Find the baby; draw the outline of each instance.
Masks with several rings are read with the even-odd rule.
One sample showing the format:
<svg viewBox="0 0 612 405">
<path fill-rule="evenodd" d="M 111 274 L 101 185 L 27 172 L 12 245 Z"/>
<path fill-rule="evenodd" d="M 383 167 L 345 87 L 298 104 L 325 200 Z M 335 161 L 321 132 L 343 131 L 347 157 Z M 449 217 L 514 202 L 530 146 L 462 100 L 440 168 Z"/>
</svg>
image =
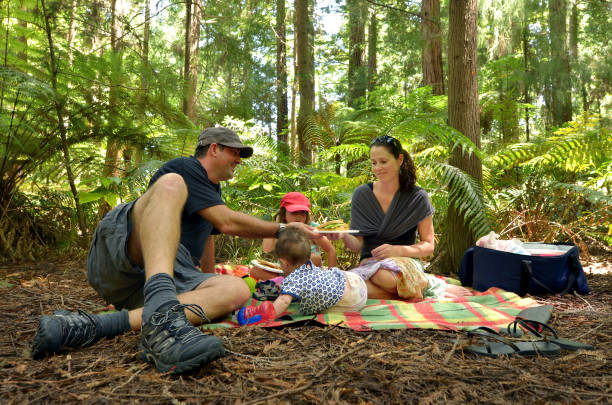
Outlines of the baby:
<svg viewBox="0 0 612 405">
<path fill-rule="evenodd" d="M 326 311 L 358 311 L 364 307 L 367 300 L 367 287 L 365 281 L 357 274 L 343 271 L 335 267 L 325 270 L 313 265 L 310 260 L 311 251 L 309 239 L 302 230 L 295 228 L 286 228 L 280 235 L 275 247 L 275 252 L 278 257 L 285 277 L 280 287 L 280 296 L 273 302 L 267 301 L 259 306 L 251 306 L 243 308 L 238 312 L 237 318 L 240 325 L 253 324 L 269 321 L 274 319 L 287 310 L 292 301 L 299 301 L 299 309 L 302 314 L 314 314 Z"/>
</svg>

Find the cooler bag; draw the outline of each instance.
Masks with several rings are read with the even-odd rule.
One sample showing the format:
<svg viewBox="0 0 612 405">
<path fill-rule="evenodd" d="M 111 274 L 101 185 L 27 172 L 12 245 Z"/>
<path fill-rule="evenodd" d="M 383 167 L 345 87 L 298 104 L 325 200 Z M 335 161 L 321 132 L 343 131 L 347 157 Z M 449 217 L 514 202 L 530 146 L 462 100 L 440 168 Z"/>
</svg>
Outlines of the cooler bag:
<svg viewBox="0 0 612 405">
<path fill-rule="evenodd" d="M 460 280 L 463 285 L 472 287 L 479 291 L 484 291 L 493 286 L 516 293 L 522 296 L 528 293 L 533 295 L 544 294 L 563 294 L 574 291 L 580 294 L 589 294 L 590 291 L 584 271 L 579 260 L 578 249 L 574 244 L 553 243 L 549 244 L 527 242 L 522 245 L 531 255 L 525 255 L 475 246 L 467 250 L 462 259 L 459 271 Z"/>
</svg>

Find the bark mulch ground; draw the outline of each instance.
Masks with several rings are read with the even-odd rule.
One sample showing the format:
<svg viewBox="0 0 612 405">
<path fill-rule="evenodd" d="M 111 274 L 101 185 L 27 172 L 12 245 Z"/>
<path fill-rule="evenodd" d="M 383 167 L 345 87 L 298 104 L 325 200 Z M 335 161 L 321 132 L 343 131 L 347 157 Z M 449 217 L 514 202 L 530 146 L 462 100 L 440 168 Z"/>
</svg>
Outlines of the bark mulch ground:
<svg viewBox="0 0 612 405">
<path fill-rule="evenodd" d="M 346 403 L 377 404 L 400 403 L 548 403 L 612 403 L 612 307 L 612 268 L 609 258 L 600 260 L 595 264 L 599 271 L 587 275 L 593 293 L 587 296 L 537 297 L 542 302 L 556 307 L 550 324 L 564 337 L 596 345 L 596 351 L 563 352 L 556 358 L 535 357 L 485 358 L 464 351 L 466 337 L 464 333 L 429 330 L 393 330 L 364 333 L 333 326 L 324 327 L 308 325 L 271 330 L 257 327 L 247 327 L 214 331 L 225 343 L 229 355 L 195 372 L 180 376 L 163 375 L 137 357 L 138 333 L 133 333 L 100 342 L 89 348 L 71 351 L 37 361 L 30 358 L 30 345 L 42 313 L 52 313 L 56 308 L 95 310 L 104 304 L 86 282 L 83 262 L 43 263 L 6 266 L 0 267 L 0 324 L 4 331 L 0 335 L 0 402 L 6 404 L 49 403 L 159 403 L 185 404 L 208 403 L 254 404 L 259 403 Z"/>
</svg>

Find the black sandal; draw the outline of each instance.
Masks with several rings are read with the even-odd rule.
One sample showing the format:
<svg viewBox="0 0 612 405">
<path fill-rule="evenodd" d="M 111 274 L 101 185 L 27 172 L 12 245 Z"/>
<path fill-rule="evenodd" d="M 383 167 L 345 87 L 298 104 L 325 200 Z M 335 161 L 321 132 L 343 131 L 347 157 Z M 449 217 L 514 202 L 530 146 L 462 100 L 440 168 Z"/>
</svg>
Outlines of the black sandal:
<svg viewBox="0 0 612 405">
<path fill-rule="evenodd" d="M 538 355 L 553 356 L 560 354 L 560 347 L 556 344 L 544 341 L 522 342 L 513 342 L 499 335 L 495 330 L 483 326 L 467 332 L 469 339 L 478 338 L 484 342 L 484 346 L 470 345 L 466 349 L 474 353 L 490 357 L 497 357 L 505 355 L 509 356 L 516 354 L 522 356 L 534 356 Z M 495 341 L 488 341 L 490 339 Z"/>
<path fill-rule="evenodd" d="M 567 350 L 594 350 L 594 347 L 588 344 L 574 341 L 568 339 L 560 338 L 555 330 L 547 324 L 533 320 L 517 317 L 515 321 L 508 325 L 507 330 L 517 330 L 519 325 L 527 330 L 527 331 L 543 341 L 552 343 L 557 345 L 561 348 Z"/>
</svg>

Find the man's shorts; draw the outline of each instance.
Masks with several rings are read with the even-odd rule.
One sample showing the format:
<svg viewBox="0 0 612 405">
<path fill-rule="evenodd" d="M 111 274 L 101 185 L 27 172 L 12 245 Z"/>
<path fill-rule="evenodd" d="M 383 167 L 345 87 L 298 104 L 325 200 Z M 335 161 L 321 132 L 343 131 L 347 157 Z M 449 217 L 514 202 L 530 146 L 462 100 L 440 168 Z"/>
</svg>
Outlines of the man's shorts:
<svg viewBox="0 0 612 405">
<path fill-rule="evenodd" d="M 129 259 L 127 242 L 132 228 L 131 215 L 132 208 L 136 201 L 128 203 L 120 204 L 104 216 L 93 235 L 87 262 L 87 273 L 89 283 L 107 303 L 111 303 L 118 309 L 133 309 L 142 307 L 144 303 L 143 287 L 145 282 L 145 271 Z M 216 275 L 201 272 L 194 264 L 189 251 L 180 243 L 174 265 L 174 278 L 177 294 L 192 291 L 204 281 Z"/>
<path fill-rule="evenodd" d="M 367 286 L 365 282 L 358 274 L 349 272 L 344 272 L 346 279 L 346 284 L 344 294 L 340 301 L 325 312 L 349 312 L 360 311 L 365 305 L 367 301 Z"/>
</svg>

